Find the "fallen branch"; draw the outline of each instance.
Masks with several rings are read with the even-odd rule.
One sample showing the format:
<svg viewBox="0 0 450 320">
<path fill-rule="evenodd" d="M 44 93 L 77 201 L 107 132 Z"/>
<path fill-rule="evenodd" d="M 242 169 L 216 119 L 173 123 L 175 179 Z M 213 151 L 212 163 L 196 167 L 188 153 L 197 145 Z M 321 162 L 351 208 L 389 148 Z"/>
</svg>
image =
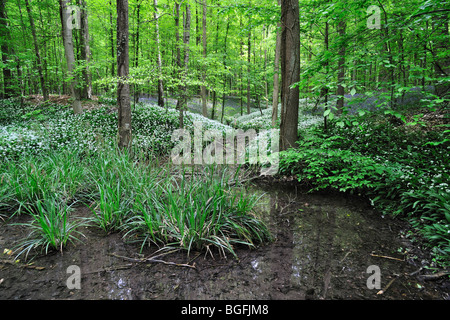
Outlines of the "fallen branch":
<svg viewBox="0 0 450 320">
<path fill-rule="evenodd" d="M 180 264 L 172 262 L 168 262 L 166 261 L 153 258 L 143 258 L 139 259 L 122 256 L 113 253 L 109 255 L 125 260 L 137 263 L 160 263 L 174 266 L 191 268 L 196 269 L 195 264 L 194 265 L 184 264 Z"/>
<path fill-rule="evenodd" d="M 436 280 L 442 277 L 446 277 L 444 276 L 450 275 L 450 270 L 444 270 L 436 273 L 425 275 L 419 275 L 418 278 L 420 278 L 422 280 L 429 281 Z"/>
<path fill-rule="evenodd" d="M 134 265 L 132 264 L 127 264 L 125 265 L 113 267 L 108 267 L 104 268 L 89 272 L 85 272 L 84 274 L 92 274 L 102 272 L 109 272 L 118 270 L 122 270 L 130 268 Z"/>
<path fill-rule="evenodd" d="M 19 260 L 6 259 L 8 260 L 2 259 L 0 259 L 0 264 L 6 265 L 4 264 L 16 265 L 17 267 L 24 268 L 39 270 L 43 270 L 46 268 L 44 267 L 34 266 L 32 263 L 28 264 L 23 264 L 18 261 Z"/>
<path fill-rule="evenodd" d="M 372 253 L 370 255 L 374 257 L 376 257 L 388 259 L 399 261 L 405 262 L 404 261 L 406 260 L 402 259 L 401 259 L 393 257 L 381 255 L 377 255 Z"/>
</svg>

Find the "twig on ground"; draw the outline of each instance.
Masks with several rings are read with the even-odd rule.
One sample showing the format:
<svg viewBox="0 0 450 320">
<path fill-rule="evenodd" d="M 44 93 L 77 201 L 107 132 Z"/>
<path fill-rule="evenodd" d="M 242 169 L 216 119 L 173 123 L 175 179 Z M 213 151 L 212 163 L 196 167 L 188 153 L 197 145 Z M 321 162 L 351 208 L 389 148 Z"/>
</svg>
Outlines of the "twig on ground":
<svg viewBox="0 0 450 320">
<path fill-rule="evenodd" d="M 384 294 L 392 284 L 398 277 L 397 276 L 391 280 L 386 286 L 384 289 L 377 292 L 377 295 Z"/>
<path fill-rule="evenodd" d="M 102 272 L 109 272 L 118 270 L 122 270 L 130 268 L 135 264 L 129 264 L 113 267 L 108 267 L 104 268 L 89 272 L 85 272 L 84 274 L 92 274 Z"/>
<path fill-rule="evenodd" d="M 1 259 L 0 260 L 0 264 L 8 264 L 15 265 L 21 268 L 25 268 L 39 270 L 43 270 L 46 268 L 44 267 L 35 266 L 32 264 L 22 264 L 16 260 L 8 259 L 9 260 Z"/>
<path fill-rule="evenodd" d="M 381 255 L 377 255 L 372 253 L 370 255 L 374 257 L 378 257 L 388 259 L 399 261 L 405 262 L 404 261 L 406 260 L 402 259 L 401 259 L 393 257 Z"/>
<path fill-rule="evenodd" d="M 443 270 L 436 273 L 424 275 L 419 275 L 418 278 L 422 280 L 428 281 L 437 280 L 442 277 L 444 277 L 448 275 L 450 275 L 450 270 Z"/>
<path fill-rule="evenodd" d="M 162 260 L 151 258 L 144 258 L 138 259 L 122 256 L 113 253 L 109 255 L 125 260 L 138 263 L 160 263 L 174 266 L 191 268 L 197 270 L 197 269 L 194 263 L 194 265 L 185 264 L 181 264 L 172 262 L 169 262 Z"/>
</svg>

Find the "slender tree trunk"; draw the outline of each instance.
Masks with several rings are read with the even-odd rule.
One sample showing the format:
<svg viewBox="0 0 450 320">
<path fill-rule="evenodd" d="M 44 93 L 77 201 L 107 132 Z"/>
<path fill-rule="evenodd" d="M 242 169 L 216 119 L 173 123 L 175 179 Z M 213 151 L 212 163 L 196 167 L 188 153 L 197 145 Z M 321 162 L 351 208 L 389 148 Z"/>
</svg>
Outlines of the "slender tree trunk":
<svg viewBox="0 0 450 320">
<path fill-rule="evenodd" d="M 196 46 L 199 46 L 200 42 L 199 24 L 199 19 L 198 6 L 198 2 L 196 2 L 195 7 L 195 15 L 196 19 L 195 28 Z"/>
<path fill-rule="evenodd" d="M 177 67 L 181 68 L 181 61 L 180 42 L 179 29 L 180 9 L 180 3 L 176 1 L 175 4 L 175 13 L 176 11 L 175 18 L 175 26 L 176 34 L 175 32 L 176 40 L 176 57 Z"/>
<path fill-rule="evenodd" d="M 273 86 L 272 109 L 272 126 L 275 126 L 278 118 L 278 112 L 279 90 L 279 68 L 280 60 L 281 40 L 281 23 L 277 23 L 276 43 L 274 63 L 274 73 Z M 281 6 L 281 0 L 278 0 L 278 5 Z"/>
<path fill-rule="evenodd" d="M 140 14 L 141 4 L 140 1 L 137 5 L 136 12 L 137 10 L 137 17 L 136 25 L 137 23 L 136 29 L 135 48 L 135 52 L 134 63 L 135 67 L 138 67 L 139 65 L 140 44 L 140 23 L 141 25 Z"/>
<path fill-rule="evenodd" d="M 440 97 L 445 97 L 446 95 L 450 95 L 450 86 L 449 81 L 441 81 L 441 78 L 450 77 L 450 54 L 442 54 L 442 52 L 448 51 L 449 45 L 449 28 L 448 15 L 444 15 L 438 15 L 433 18 L 432 22 L 433 30 L 437 35 L 437 40 L 432 50 L 433 58 L 434 74 L 438 82 L 435 86 L 435 90 L 436 94 Z M 439 57 L 440 54 L 443 57 Z"/>
<path fill-rule="evenodd" d="M 324 39 L 325 49 L 328 53 L 329 47 L 329 24 L 328 19 L 325 23 L 325 34 Z M 325 84 L 325 87 L 323 88 L 324 102 L 324 109 L 327 110 L 328 108 L 327 103 L 328 105 L 328 99 L 329 91 L 328 84 Z M 327 76 L 329 72 L 329 60 L 327 57 L 327 59 L 324 65 L 325 65 L 325 72 Z M 328 127 L 327 124 L 327 116 L 325 116 L 324 119 L 324 128 L 326 131 Z"/>
<path fill-rule="evenodd" d="M 251 62 L 251 32 L 252 34 L 251 27 L 251 22 L 250 20 L 249 25 L 248 39 L 247 56 L 247 114 L 251 114 L 251 88 L 250 84 Z M 251 0 L 250 2 L 250 8 L 251 6 Z"/>
<path fill-rule="evenodd" d="M 338 74 L 338 79 L 337 94 L 338 98 L 337 103 L 337 111 L 340 115 L 342 113 L 344 106 L 344 96 L 345 92 L 343 84 L 345 75 L 345 54 L 346 42 L 344 41 L 346 25 L 345 20 L 341 20 L 338 24 L 337 30 L 339 35 L 339 39 L 340 43 L 339 48 Z"/>
<path fill-rule="evenodd" d="M 164 90 L 162 76 L 162 64 L 160 46 L 159 21 L 158 23 L 159 16 L 158 15 L 157 0 L 154 0 L 154 4 L 155 10 L 154 15 L 155 23 L 156 35 L 157 53 L 158 75 L 158 104 L 160 107 L 164 107 Z"/>
<path fill-rule="evenodd" d="M 182 66 L 181 60 L 180 39 L 179 29 L 180 19 L 180 3 L 176 1 L 175 2 L 175 15 L 174 19 L 175 23 L 175 28 L 176 50 L 176 76 L 180 77 L 179 76 L 181 72 Z M 178 86 L 177 100 L 176 109 L 180 109 L 181 105 L 181 101 L 182 97 L 181 93 L 182 89 L 182 85 Z"/>
<path fill-rule="evenodd" d="M 212 108 L 211 119 L 214 120 L 215 118 L 216 100 L 217 102 L 216 97 L 216 93 L 215 89 L 212 93 Z"/>
<path fill-rule="evenodd" d="M 21 95 L 21 104 L 22 106 L 24 102 L 24 98 L 26 87 L 26 77 L 23 76 L 24 72 L 23 71 L 23 67 L 19 58 L 19 57 L 16 56 L 17 66 L 16 66 L 19 79 Z M 26 29 L 24 21 L 20 2 L 17 3 L 18 6 L 21 25 L 22 33 L 22 41 L 26 42 L 27 35 L 26 34 Z M 3 39 L 11 39 L 8 31 L 5 38 Z M 53 42 L 56 43 L 56 40 Z M 56 72 L 57 74 L 57 69 Z"/>
<path fill-rule="evenodd" d="M 384 44 L 389 63 L 389 69 L 388 67 L 386 71 L 388 74 L 389 79 L 390 77 L 390 107 L 393 108 L 395 103 L 394 98 L 394 86 L 395 84 L 393 62 L 393 56 L 391 48 L 391 41 L 389 38 L 390 34 L 389 33 L 387 12 L 386 12 L 384 7 L 380 1 L 381 0 L 377 0 L 383 10 L 385 22 L 384 30 L 384 34 L 383 35 L 385 40 Z"/>
<path fill-rule="evenodd" d="M 202 37 L 203 53 L 203 57 L 206 61 L 207 53 L 207 27 L 206 23 L 207 19 L 206 20 L 207 12 L 207 0 L 203 0 L 203 4 L 202 31 Z M 201 87 L 202 109 L 202 113 L 204 117 L 208 117 L 207 106 L 207 91 L 205 83 L 206 81 L 206 67 L 203 67 L 202 78 L 203 85 Z"/>
<path fill-rule="evenodd" d="M 116 63 L 115 54 L 116 48 L 114 40 L 114 31 L 113 12 L 113 5 L 111 0 L 109 2 L 110 9 L 110 13 L 109 17 L 110 21 L 110 33 L 109 37 L 111 50 L 111 76 L 114 77 L 116 73 L 115 72 L 115 67 Z"/>
<path fill-rule="evenodd" d="M 44 85 L 47 91 L 47 95 L 49 95 L 50 89 L 51 88 L 48 70 L 48 61 L 49 59 L 48 54 L 48 50 L 47 41 L 42 41 L 43 56 L 41 56 L 42 60 L 42 69 L 44 81 Z M 39 5 L 39 11 L 41 26 L 44 25 L 41 8 Z M 48 34 L 43 34 L 40 36 L 47 37 L 48 37 Z"/>
<path fill-rule="evenodd" d="M 0 0 L 0 41 L 1 45 L 0 48 L 1 50 L 3 67 L 2 68 L 4 84 L 4 98 L 9 98 L 14 96 L 13 80 L 12 71 L 9 65 L 9 61 L 12 51 L 9 45 L 11 38 L 9 30 L 7 13 L 5 8 L 7 0 Z"/>
<path fill-rule="evenodd" d="M 28 0 L 25 0 L 25 3 L 27 11 L 29 18 L 30 25 L 35 49 L 35 53 L 37 62 L 37 66 L 41 87 L 41 88 L 43 95 L 44 101 L 47 101 L 49 98 L 48 89 L 47 89 L 43 73 L 42 65 L 42 61 L 39 49 L 35 26 L 34 19 L 32 15 L 31 8 Z"/>
<path fill-rule="evenodd" d="M 92 84 L 90 70 L 89 66 L 91 54 L 89 33 L 88 16 L 86 2 L 85 0 L 78 0 L 78 4 L 81 9 L 81 42 L 81 58 L 86 64 L 83 69 L 83 75 L 84 81 L 83 88 L 81 92 L 82 94 L 82 98 L 88 99 L 92 99 Z"/>
<path fill-rule="evenodd" d="M 299 97 L 299 87 L 292 88 L 291 86 L 300 81 L 300 38 L 299 15 L 299 4 L 298 0 L 281 0 L 281 23 L 282 27 L 281 42 L 281 72 L 282 82 L 281 99 L 282 103 L 280 133 L 280 150 L 286 150 L 291 147 L 295 147 L 298 137 L 298 119 Z"/>
<path fill-rule="evenodd" d="M 268 83 L 266 74 L 267 70 L 267 48 L 266 41 L 263 41 L 264 49 L 264 85 L 266 105 L 266 109 L 270 108 L 269 107 L 268 92 Z M 266 39 L 267 38 L 266 33 L 265 31 L 264 33 L 264 39 Z M 264 27 L 264 30 L 266 30 L 266 27 Z"/>
<path fill-rule="evenodd" d="M 74 100 L 72 103 L 72 108 L 75 114 L 82 113 L 82 108 L 80 99 L 79 92 L 76 88 L 76 75 L 74 74 L 75 66 L 75 61 L 73 41 L 72 32 L 71 18 L 71 14 L 68 10 L 67 5 L 70 1 L 66 0 L 59 0 L 60 5 L 60 9 L 62 28 L 63 41 L 64 45 L 66 59 L 69 77 L 73 78 L 69 82 L 69 87 L 71 95 Z"/>
<path fill-rule="evenodd" d="M 425 91 L 426 77 L 427 56 L 427 45 L 425 41 L 424 40 L 423 51 L 423 65 L 422 63 L 423 72 L 422 76 L 421 81 L 422 90 Z M 427 32 L 428 28 L 428 20 L 425 24 L 425 32 Z"/>
<path fill-rule="evenodd" d="M 128 0 L 117 0 L 117 70 L 119 81 L 117 90 L 118 112 L 118 132 L 119 138 L 118 145 L 120 149 L 129 149 L 131 145 L 132 134 L 131 117 L 130 88 L 129 84 L 127 82 L 129 75 L 129 34 L 128 11 Z"/>
<path fill-rule="evenodd" d="M 183 81 L 182 79 L 183 84 L 181 102 L 179 110 L 180 114 L 179 115 L 180 128 L 184 128 L 184 113 L 187 106 L 187 82 L 189 62 L 189 57 L 190 49 L 189 51 L 190 37 L 191 15 L 189 2 L 186 6 L 183 37 L 184 51 L 184 64 Z"/>
<path fill-rule="evenodd" d="M 224 68 L 226 71 L 227 67 L 227 60 L 226 62 L 227 54 L 227 42 L 228 34 L 230 23 L 229 19 L 227 22 L 227 24 L 225 38 L 224 43 L 223 60 Z M 225 73 L 223 81 L 223 89 L 222 104 L 221 123 L 223 123 L 224 114 L 225 110 L 225 100 L 226 96 L 225 93 L 226 89 L 226 85 L 227 77 Z"/>
<path fill-rule="evenodd" d="M 134 47 L 134 66 L 137 68 L 139 65 L 140 43 L 140 27 L 141 23 L 140 14 L 141 6 L 141 2 L 137 2 L 136 13 L 136 32 L 134 40 L 135 40 Z M 139 87 L 137 83 L 133 84 L 133 100 L 135 106 L 139 99 Z"/>
</svg>

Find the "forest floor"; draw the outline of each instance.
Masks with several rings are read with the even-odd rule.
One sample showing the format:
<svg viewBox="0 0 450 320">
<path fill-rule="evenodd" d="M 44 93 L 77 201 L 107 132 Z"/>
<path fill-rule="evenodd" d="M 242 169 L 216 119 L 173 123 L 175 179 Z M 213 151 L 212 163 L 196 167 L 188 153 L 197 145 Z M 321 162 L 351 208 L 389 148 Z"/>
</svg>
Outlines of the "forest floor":
<svg viewBox="0 0 450 320">
<path fill-rule="evenodd" d="M 0 251 L 0 299 L 16 300 L 39 299 L 52 300 L 80 299 L 85 300 L 109 299 L 116 300 L 162 299 L 249 300 L 268 299 L 281 300 L 326 299 L 367 300 L 450 300 L 450 281 L 445 277 L 426 279 L 431 273 L 421 267 L 423 262 L 429 259 L 421 249 L 407 238 L 407 226 L 402 221 L 382 216 L 363 199 L 339 194 L 307 194 L 301 191 L 296 183 L 286 181 L 279 183 L 265 180 L 257 182 L 249 192 L 264 194 L 255 211 L 267 223 L 275 238 L 273 243 L 255 249 L 237 248 L 238 260 L 231 256 L 222 257 L 216 252 L 191 252 L 188 257 L 186 251 L 179 251 L 161 256 L 158 262 L 146 262 L 141 258 L 152 256 L 158 248 L 154 247 L 147 248 L 139 255 L 139 247 L 124 242 L 120 233 L 106 235 L 97 228 L 89 227 L 82 231 L 86 237 L 82 244 L 70 245 L 62 252 L 35 255 L 31 261 L 14 262 L 14 257 Z M 0 221 L 0 248 L 9 248 L 26 235 L 21 227 L 11 222 L 23 222 L 28 218 L 24 215 L 15 217 L 7 223 Z M 72 265 L 79 266 L 81 273 L 80 289 L 68 287 L 68 268 Z M 369 266 L 379 266 L 381 273 L 381 288 L 369 289 L 367 283 L 372 273 L 367 271 Z M 89 215 L 89 209 L 79 208 L 76 215 Z"/>
</svg>

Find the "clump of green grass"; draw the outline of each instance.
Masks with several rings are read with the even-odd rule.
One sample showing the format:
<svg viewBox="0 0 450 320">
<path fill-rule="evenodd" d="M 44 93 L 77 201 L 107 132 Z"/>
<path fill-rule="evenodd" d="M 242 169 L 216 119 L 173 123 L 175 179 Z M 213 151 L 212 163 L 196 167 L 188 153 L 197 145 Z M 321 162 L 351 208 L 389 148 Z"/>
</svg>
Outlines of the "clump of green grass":
<svg viewBox="0 0 450 320">
<path fill-rule="evenodd" d="M 48 198 L 36 202 L 36 210 L 30 211 L 31 221 L 27 223 L 18 224 L 28 228 L 31 230 L 27 238 L 20 242 L 17 247 L 21 250 L 17 255 L 18 257 L 24 253 L 26 258 L 31 250 L 39 248 L 47 253 L 51 250 L 57 250 L 62 251 L 65 246 L 70 242 L 79 241 L 76 235 L 83 236 L 83 234 L 76 229 L 87 222 L 80 219 L 76 220 L 69 219 L 70 211 L 70 207 L 63 202 L 50 196 Z"/>
<path fill-rule="evenodd" d="M 92 220 L 102 229 L 107 233 L 117 231 L 119 230 L 128 211 L 128 200 L 125 196 L 125 192 L 120 181 L 115 181 L 111 179 L 103 179 L 97 183 L 99 195 L 99 199 L 93 203 L 95 204 L 89 207 L 93 214 Z"/>
<path fill-rule="evenodd" d="M 34 156 L 29 155 L 22 158 L 20 162 L 9 160 L 5 161 L 2 168 L 0 194 L 1 205 L 0 210 L 9 211 L 15 214 L 31 212 L 36 210 L 36 203 L 46 198 L 46 193 L 55 194 L 62 200 L 69 204 L 74 203 L 85 197 L 84 190 L 86 183 L 85 178 L 86 168 L 77 160 L 80 158 L 78 152 L 71 151 L 65 151 L 49 153 L 46 157 Z"/>
<path fill-rule="evenodd" d="M 169 245 L 176 245 L 185 249 L 189 252 L 193 250 L 199 251 L 216 247 L 223 256 L 228 252 L 236 256 L 234 245 L 243 245 L 255 248 L 257 244 L 272 240 L 270 234 L 266 226 L 252 214 L 253 207 L 257 201 L 257 197 L 245 198 L 238 189 L 233 189 L 235 175 L 224 170 L 220 172 L 214 172 L 214 167 L 210 167 L 204 174 L 196 174 L 192 172 L 188 175 L 186 171 L 182 172 L 181 176 L 167 178 L 159 181 L 153 197 L 137 197 L 133 208 L 134 214 L 128 220 L 125 227 L 127 231 L 125 235 L 140 238 L 143 246 L 146 242 L 163 242 Z"/>
<path fill-rule="evenodd" d="M 71 206 L 85 204 L 90 208 L 93 215 L 87 219 L 93 225 L 102 229 L 105 233 L 123 232 L 126 241 L 138 241 L 142 247 L 152 243 L 165 246 L 176 246 L 191 251 L 212 250 L 213 246 L 224 256 L 228 253 L 236 256 L 235 247 L 239 245 L 254 247 L 271 239 L 268 229 L 254 214 L 252 210 L 258 199 L 254 197 L 245 197 L 237 186 L 237 172 L 212 166 L 198 170 L 177 169 L 166 165 L 152 164 L 145 158 L 125 152 L 109 149 L 82 155 L 77 152 L 69 150 L 51 155 L 44 159 L 37 156 L 30 156 L 20 163 L 10 163 L 4 173 L 12 186 L 11 193 L 4 193 L 4 197 L 15 200 L 16 213 L 29 214 L 33 221 L 24 225 L 32 230 L 29 237 L 21 243 L 22 253 L 28 254 L 32 248 L 42 247 L 46 253 L 50 249 L 61 249 L 71 241 L 75 241 L 76 228 L 81 224 L 68 221 L 68 211 Z"/>
</svg>

